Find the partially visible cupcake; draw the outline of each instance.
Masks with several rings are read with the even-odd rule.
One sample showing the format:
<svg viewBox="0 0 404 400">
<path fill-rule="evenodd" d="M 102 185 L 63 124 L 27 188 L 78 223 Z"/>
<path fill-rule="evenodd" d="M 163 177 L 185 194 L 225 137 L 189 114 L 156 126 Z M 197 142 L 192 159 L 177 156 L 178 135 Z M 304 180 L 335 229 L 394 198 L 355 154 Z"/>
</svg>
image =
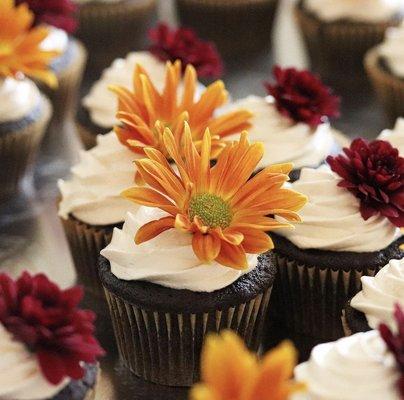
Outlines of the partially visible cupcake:
<svg viewBox="0 0 404 400">
<path fill-rule="evenodd" d="M 344 149 L 345 155 L 327 158 L 332 170 L 325 166 L 315 169 L 303 169 L 300 178 L 290 186 L 307 196 L 308 202 L 301 212 L 303 223 L 296 225 L 295 230 L 282 230 L 273 237 L 278 266 L 278 274 L 274 289 L 274 303 L 278 317 L 285 329 L 284 335 L 295 338 L 303 356 L 314 345 L 325 341 L 334 340 L 344 336 L 341 315 L 346 302 L 360 290 L 361 276 L 366 275 L 373 276 L 391 260 L 403 258 L 404 252 L 399 249 L 404 240 L 399 229 L 404 226 L 403 200 L 404 178 L 404 160 L 388 142 L 382 141 L 367 142 L 362 139 L 355 139 L 349 148 Z"/>
<path fill-rule="evenodd" d="M 40 92 L 37 87 L 27 76 L 44 82 L 51 87 L 56 87 L 57 83 L 56 77 L 49 67 L 53 59 L 57 56 L 57 52 L 41 50 L 41 42 L 47 37 L 49 30 L 43 27 L 32 28 L 33 15 L 25 4 L 15 7 L 13 0 L 1 1 L 0 8 L 0 43 L 3 49 L 8 50 L 0 56 L 0 182 L 1 188 L 0 199 L 9 198 L 19 190 L 22 180 L 28 168 L 32 164 L 41 140 L 52 113 L 50 103 Z"/>
<path fill-rule="evenodd" d="M 339 98 L 314 75 L 307 71 L 299 71 L 293 68 L 283 68 L 276 66 L 273 71 L 274 81 L 265 84 L 269 97 L 248 96 L 231 104 L 230 109 L 242 108 L 250 111 L 253 116 L 250 122 L 249 132 L 251 140 L 256 140 L 263 143 L 266 151 L 260 163 L 259 168 L 276 163 L 289 162 L 293 163 L 294 169 L 291 174 L 292 181 L 298 179 L 302 167 L 317 167 L 322 164 L 330 153 L 338 151 L 339 147 L 334 138 L 329 122 L 330 118 L 339 116 Z"/>
<path fill-rule="evenodd" d="M 147 158 L 136 161 L 137 169 L 148 186 L 131 188 L 122 193 L 125 197 L 143 206 L 134 214 L 128 214 L 123 229 L 115 229 L 111 243 L 100 253 L 106 258 L 100 259 L 100 276 L 107 297 L 120 355 L 131 370 L 138 376 L 157 383 L 173 386 L 190 386 L 199 378 L 199 360 L 202 344 L 208 332 L 231 329 L 237 332 L 251 349 L 258 351 L 265 316 L 275 276 L 273 253 L 265 253 L 274 246 L 266 232 L 300 220 L 297 212 L 307 199 L 300 194 L 283 187 L 291 168 L 289 164 L 269 166 L 253 178 L 249 179 L 263 153 L 263 147 L 258 143 L 250 144 L 245 133 L 221 153 L 214 168 L 210 166 L 212 139 L 208 129 L 203 135 L 200 154 L 192 141 L 192 133 L 186 124 L 182 137 L 176 138 L 167 127 L 163 137 L 169 155 L 175 162 L 175 168 L 169 165 L 162 153 L 153 149 L 145 149 Z M 280 224 L 268 214 L 284 216 L 285 221 Z"/>
<path fill-rule="evenodd" d="M 0 347 L 1 351 L 0 370 L 0 395 L 1 399 L 26 400 L 94 400 L 99 378 L 99 369 L 96 359 L 105 353 L 94 336 L 94 326 L 95 314 L 88 310 L 79 309 L 78 305 L 84 293 L 78 287 L 62 290 L 43 274 L 33 275 L 25 272 L 16 281 L 5 274 L 0 274 Z"/>
<path fill-rule="evenodd" d="M 135 49 L 144 48 L 146 43 L 147 30 L 153 23 L 156 18 L 157 10 L 156 0 L 72 0 L 78 5 L 78 15 L 79 23 L 77 35 L 83 42 L 91 55 L 88 61 L 88 66 L 91 76 L 97 75 L 117 58 L 121 57 Z"/>
<path fill-rule="evenodd" d="M 398 149 L 401 156 L 404 156 L 404 118 L 398 118 L 395 123 L 394 129 L 386 129 L 382 131 L 378 138 L 390 142 L 392 146 Z"/>
<path fill-rule="evenodd" d="M 223 71 L 223 63 L 213 43 L 204 41 L 196 36 L 195 32 L 190 29 L 183 28 L 173 29 L 165 24 L 161 23 L 149 31 L 150 43 L 149 51 L 140 51 L 129 53 L 125 59 L 120 58 L 115 60 L 103 73 L 100 79 L 94 83 L 89 92 L 84 98 L 81 106 L 77 115 L 77 127 L 85 147 L 90 148 L 95 145 L 95 138 L 97 134 L 104 134 L 110 131 L 118 121 L 116 117 L 117 103 L 116 96 L 108 89 L 112 85 L 125 87 L 129 89 L 133 87 L 133 72 L 137 64 L 141 65 L 150 77 L 157 90 L 162 90 L 165 84 L 165 61 L 175 62 L 180 59 L 184 71 L 188 64 L 193 65 L 200 79 L 206 80 L 220 77 Z M 203 85 L 198 83 L 198 92 L 204 91 Z"/>
<path fill-rule="evenodd" d="M 319 72 L 324 79 L 344 79 L 351 86 L 363 71 L 363 57 L 368 50 L 382 41 L 385 32 L 388 27 L 398 25 L 401 19 L 404 8 L 400 0 L 389 1 L 383 0 L 301 0 L 297 2 L 296 11 L 297 19 L 304 36 L 313 70 Z M 354 75 L 354 79 L 349 78 Z"/>
</svg>

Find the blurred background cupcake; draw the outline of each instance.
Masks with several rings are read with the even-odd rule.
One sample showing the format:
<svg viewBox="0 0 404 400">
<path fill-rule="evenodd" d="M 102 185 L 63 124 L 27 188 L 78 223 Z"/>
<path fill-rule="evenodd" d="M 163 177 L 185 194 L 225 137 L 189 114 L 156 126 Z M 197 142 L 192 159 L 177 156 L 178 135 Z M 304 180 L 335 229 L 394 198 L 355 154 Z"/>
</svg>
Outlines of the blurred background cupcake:
<svg viewBox="0 0 404 400">
<path fill-rule="evenodd" d="M 182 25 L 194 28 L 201 37 L 211 40 L 216 44 L 221 54 L 228 60 L 236 58 L 247 58 L 264 54 L 270 50 L 271 42 L 271 34 L 274 18 L 278 4 L 278 0 L 176 0 L 178 15 Z"/>
<path fill-rule="evenodd" d="M 79 25 L 77 35 L 83 42 L 91 55 L 88 61 L 88 73 L 89 78 L 99 75 L 103 69 L 112 63 L 114 59 L 124 56 L 132 50 L 145 48 L 146 40 L 146 36 L 147 30 L 153 23 L 157 17 L 157 6 L 155 0 L 74 0 L 78 7 L 78 11 Z"/>
</svg>

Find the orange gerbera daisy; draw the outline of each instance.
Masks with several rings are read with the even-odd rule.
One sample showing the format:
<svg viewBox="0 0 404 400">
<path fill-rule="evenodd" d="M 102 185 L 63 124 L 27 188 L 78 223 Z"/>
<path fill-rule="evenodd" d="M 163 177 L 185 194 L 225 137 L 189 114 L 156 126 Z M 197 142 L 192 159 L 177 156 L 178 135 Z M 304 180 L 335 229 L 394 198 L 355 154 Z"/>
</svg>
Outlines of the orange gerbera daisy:
<svg viewBox="0 0 404 400">
<path fill-rule="evenodd" d="M 247 350 L 242 340 L 232 331 L 224 331 L 220 335 L 208 336 L 202 354 L 202 363 L 201 368 L 202 382 L 192 388 L 190 396 L 191 400 L 284 400 L 289 399 L 291 394 L 305 389 L 305 385 L 291 380 L 297 359 L 296 350 L 290 342 L 284 342 L 275 349 L 269 352 L 259 361 L 256 356 Z"/>
<path fill-rule="evenodd" d="M 196 149 L 189 126 L 185 123 L 183 145 L 181 149 L 170 130 L 166 128 L 162 138 L 170 159 L 174 160 L 180 175 L 175 172 L 161 152 L 153 148 L 144 148 L 147 158 L 135 161 L 140 175 L 150 187 L 133 187 L 122 193 L 125 197 L 139 204 L 162 209 L 169 214 L 165 217 L 140 227 L 134 241 L 139 244 L 151 239 L 168 229 L 175 228 L 193 235 L 192 246 L 197 257 L 203 262 L 216 261 L 223 265 L 237 269 L 247 269 L 247 260 L 246 253 L 261 254 L 274 247 L 273 242 L 265 232 L 278 228 L 291 226 L 287 221 L 301 221 L 297 212 L 306 203 L 306 197 L 283 186 L 292 168 L 292 164 L 284 164 L 269 166 L 250 179 L 252 174 L 263 155 L 263 147 L 261 143 L 248 143 L 247 132 L 242 132 L 240 141 L 229 144 L 219 156 L 215 166 L 210 166 L 212 140 L 209 130 L 205 131 L 201 145 L 201 155 Z M 280 222 L 267 215 L 281 216 L 286 222 Z"/>
<path fill-rule="evenodd" d="M 32 28 L 34 16 L 25 3 L 15 7 L 14 0 L 0 0 L 0 76 L 6 77 L 8 76 L 17 77 L 20 73 L 42 81 L 52 87 L 57 86 L 57 79 L 53 72 L 49 70 L 49 65 L 53 58 L 60 54 L 54 51 L 43 51 L 40 47 L 41 42 L 48 36 L 48 30 L 44 27 L 38 27 Z"/>
<path fill-rule="evenodd" d="M 221 139 L 231 134 L 240 132 L 249 127 L 248 121 L 252 115 L 249 111 L 239 110 L 216 117 L 213 115 L 217 109 L 226 103 L 228 94 L 222 81 L 217 81 L 207 87 L 198 100 L 195 101 L 195 94 L 197 86 L 197 75 L 193 66 L 187 65 L 183 81 L 181 71 L 181 62 L 177 60 L 174 64 L 167 62 L 166 67 L 165 89 L 160 93 L 153 84 L 147 73 L 140 65 L 136 66 L 134 74 L 134 87 L 132 92 L 126 88 L 114 85 L 110 89 L 118 95 L 118 110 L 117 117 L 122 124 L 114 129 L 120 141 L 135 152 L 144 154 L 143 149 L 150 146 L 160 150 L 167 157 L 167 152 L 163 139 L 163 134 L 165 127 L 169 127 L 173 133 L 177 143 L 181 141 L 185 120 L 191 127 L 194 141 L 197 147 L 200 147 L 204 131 L 208 126 L 212 135 L 213 158 L 224 146 Z M 178 100 L 180 91 L 182 91 L 182 99 Z"/>
</svg>

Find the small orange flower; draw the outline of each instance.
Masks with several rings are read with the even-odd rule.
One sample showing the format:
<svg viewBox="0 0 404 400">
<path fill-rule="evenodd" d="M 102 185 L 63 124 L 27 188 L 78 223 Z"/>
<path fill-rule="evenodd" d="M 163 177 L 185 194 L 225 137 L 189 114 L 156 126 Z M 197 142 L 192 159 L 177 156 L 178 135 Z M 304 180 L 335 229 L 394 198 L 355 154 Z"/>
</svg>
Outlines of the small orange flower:
<svg viewBox="0 0 404 400">
<path fill-rule="evenodd" d="M 212 140 L 208 128 L 204 133 L 199 154 L 193 141 L 189 125 L 185 123 L 183 144 L 181 149 L 170 130 L 166 128 L 162 138 L 170 159 L 174 160 L 179 172 L 178 176 L 161 152 L 153 148 L 144 148 L 147 158 L 135 161 L 140 175 L 150 187 L 134 187 L 123 192 L 123 196 L 141 205 L 160 208 L 169 214 L 165 217 L 140 227 L 134 240 L 138 244 L 148 241 L 168 229 L 174 228 L 193 235 L 192 246 L 197 257 L 203 262 L 210 262 L 214 260 L 223 265 L 237 269 L 244 269 L 248 267 L 246 253 L 261 254 L 273 248 L 273 242 L 265 232 L 278 228 L 291 227 L 286 220 L 294 222 L 301 220 L 297 212 L 306 203 L 306 197 L 294 191 L 283 187 L 292 168 L 292 164 L 284 164 L 269 166 L 250 179 L 263 154 L 263 147 L 261 143 L 250 144 L 247 139 L 247 132 L 243 132 L 239 142 L 234 142 L 228 145 L 219 156 L 215 166 L 210 166 Z M 268 215 L 284 217 L 285 222 L 280 222 Z"/>
<path fill-rule="evenodd" d="M 248 121 L 252 115 L 248 110 L 238 110 L 218 117 L 214 116 L 215 111 L 226 103 L 228 94 L 222 81 L 217 81 L 210 85 L 202 94 L 199 100 L 195 101 L 195 94 L 197 87 L 197 75 L 193 66 L 187 65 L 183 81 L 181 74 L 181 62 L 177 60 L 174 64 L 167 62 L 166 67 L 165 89 L 160 93 L 154 86 L 147 73 L 140 65 L 136 66 L 134 74 L 134 85 L 133 92 L 124 87 L 114 86 L 109 88 L 118 95 L 118 108 L 117 117 L 122 125 L 114 127 L 120 141 L 137 153 L 144 154 L 143 149 L 147 147 L 153 147 L 159 150 L 167 157 L 167 152 L 163 139 L 164 128 L 169 126 L 178 144 L 182 139 L 185 120 L 191 125 L 194 143 L 199 149 L 204 131 L 208 126 L 212 135 L 212 157 L 216 156 L 224 146 L 221 138 L 239 132 L 249 127 Z M 182 99 L 178 100 L 180 91 L 182 91 Z"/>
<path fill-rule="evenodd" d="M 232 331 L 223 331 L 221 335 L 209 336 L 206 341 L 203 349 L 201 371 L 203 381 L 192 388 L 190 396 L 191 400 L 287 400 L 291 394 L 305 389 L 305 385 L 291 380 L 297 359 L 296 350 L 290 342 L 284 342 L 275 349 L 269 352 L 259 361 L 255 356 L 247 350 L 242 340 Z"/>
<path fill-rule="evenodd" d="M 41 50 L 40 43 L 48 36 L 48 29 L 44 27 L 38 27 L 32 28 L 34 16 L 25 3 L 15 7 L 14 0 L 0 0 L 0 77 L 17 77 L 20 73 L 42 81 L 52 87 L 57 86 L 57 80 L 55 74 L 49 70 L 49 65 L 53 58 L 59 55 L 59 52 Z"/>
</svg>

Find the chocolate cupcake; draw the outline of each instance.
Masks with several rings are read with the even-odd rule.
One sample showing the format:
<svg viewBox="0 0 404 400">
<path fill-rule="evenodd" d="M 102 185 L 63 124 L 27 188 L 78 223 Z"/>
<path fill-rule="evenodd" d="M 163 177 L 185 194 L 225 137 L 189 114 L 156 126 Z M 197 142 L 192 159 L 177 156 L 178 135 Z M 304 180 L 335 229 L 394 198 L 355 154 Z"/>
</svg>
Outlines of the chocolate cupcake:
<svg viewBox="0 0 404 400">
<path fill-rule="evenodd" d="M 278 275 L 274 286 L 273 313 L 284 330 L 284 336 L 296 339 L 303 358 L 308 355 L 307 351 L 316 344 L 344 337 L 341 315 L 346 302 L 360 290 L 360 277 L 366 275 L 373 276 L 392 259 L 401 259 L 404 254 L 399 247 L 404 241 L 399 228 L 402 224 L 402 205 L 396 194 L 401 190 L 403 157 L 386 141 L 376 141 L 369 143 L 357 138 L 348 149 L 344 149 L 346 156 L 330 157 L 328 161 L 333 171 L 325 166 L 315 169 L 303 169 L 299 180 L 292 184 L 292 188 L 305 194 L 309 200 L 302 212 L 303 223 L 297 225 L 294 230 L 282 230 L 273 236 L 278 269 Z M 375 193 L 382 193 L 386 197 L 369 196 L 365 190 Z M 376 175 L 380 180 L 373 180 Z M 388 187 L 382 182 L 389 182 Z"/>
<path fill-rule="evenodd" d="M 83 292 L 79 287 L 63 290 L 42 274 L 32 276 L 25 271 L 18 280 L 14 280 L 5 274 L 0 274 L 0 296 L 2 307 L 0 318 L 0 343 L 2 350 L 2 360 L 0 364 L 0 376 L 2 383 L 0 390 L 0 397 L 17 400 L 27 399 L 38 400 L 94 400 L 99 377 L 99 368 L 96 359 L 105 353 L 93 336 L 95 315 L 91 311 L 78 309 L 78 303 L 82 300 Z"/>
<path fill-rule="evenodd" d="M 305 202 L 304 196 L 282 187 L 292 166 L 286 164 L 268 167 L 253 178 L 249 179 L 263 153 L 262 145 L 249 143 L 245 133 L 219 156 L 215 167 L 210 167 L 212 139 L 208 129 L 203 138 L 201 156 L 192 142 L 193 136 L 187 124 L 179 144 L 169 129 L 165 130 L 163 139 L 166 144 L 168 154 L 176 163 L 174 168 L 169 165 L 162 153 L 156 150 L 145 151 L 149 157 L 136 162 L 141 178 L 150 186 L 129 188 L 122 195 L 142 205 L 135 215 L 128 213 L 122 230 L 115 229 L 111 243 L 100 253 L 105 257 L 100 260 L 100 277 L 105 289 L 120 354 L 126 364 L 137 376 L 165 385 L 188 386 L 198 379 L 200 349 L 207 333 L 228 329 L 236 330 L 251 349 L 256 351 L 259 346 L 264 320 L 275 276 L 274 258 L 271 253 L 263 254 L 273 246 L 271 239 L 265 232 L 299 220 L 297 212 Z M 285 222 L 279 225 L 269 214 L 279 214 L 285 216 Z M 265 199 L 275 199 L 254 207 L 257 195 Z"/>
<path fill-rule="evenodd" d="M 336 2 L 332 0 L 300 0 L 296 7 L 296 15 L 306 43 L 312 65 L 312 69 L 320 73 L 323 78 L 332 81 L 345 82 L 346 86 L 355 84 L 363 73 L 363 57 L 368 50 L 382 41 L 387 27 L 398 25 L 402 17 L 403 8 L 399 1 L 395 2 L 388 2 L 381 0 L 371 1 L 367 0 Z M 350 71 L 351 79 L 345 72 Z"/>
<path fill-rule="evenodd" d="M 91 55 L 88 62 L 88 68 L 91 76 L 97 75 L 117 58 L 123 56 L 132 50 L 138 48 L 144 48 L 146 41 L 146 32 L 156 18 L 157 6 L 155 0 L 74 0 L 78 7 L 78 14 L 79 24 L 77 35 L 85 45 Z"/>
</svg>

